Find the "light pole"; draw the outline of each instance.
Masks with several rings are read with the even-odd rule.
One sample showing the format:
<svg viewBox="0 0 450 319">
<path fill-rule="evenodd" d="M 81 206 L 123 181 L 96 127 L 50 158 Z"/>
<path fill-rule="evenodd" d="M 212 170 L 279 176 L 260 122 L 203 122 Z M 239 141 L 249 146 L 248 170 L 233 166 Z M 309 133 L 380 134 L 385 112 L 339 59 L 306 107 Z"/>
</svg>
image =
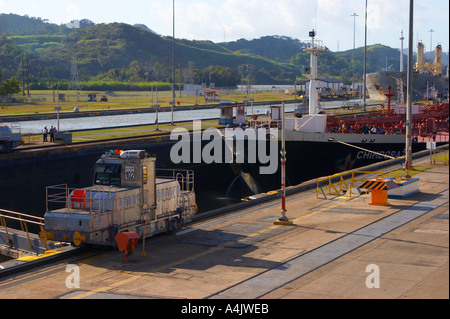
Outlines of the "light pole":
<svg viewBox="0 0 450 319">
<path fill-rule="evenodd" d="M 171 125 L 174 125 L 174 115 L 173 110 L 175 103 L 175 0 L 173 0 L 173 32 L 172 51 L 172 93 L 171 112 Z"/>
<path fill-rule="evenodd" d="M 431 35 L 430 42 L 430 50 L 432 53 L 433 49 L 432 42 L 433 34 L 432 36 L 433 32 L 436 32 L 432 29 L 429 30 L 431 31 L 429 31 Z M 432 62 L 433 60 L 433 55 L 431 60 Z"/>
<path fill-rule="evenodd" d="M 410 5 L 409 28 L 409 36 L 408 59 L 407 82 L 407 104 L 406 121 L 405 123 L 406 129 L 406 178 L 410 178 L 410 168 L 412 165 L 412 108 L 412 79 L 413 57 L 413 34 L 414 0 L 410 0 Z"/>
<path fill-rule="evenodd" d="M 366 76 L 367 52 L 367 0 L 365 2 L 365 36 L 364 55 L 364 61 L 363 88 L 363 106 L 365 112 L 366 110 Z"/>
<path fill-rule="evenodd" d="M 156 112 L 155 117 L 156 131 L 160 131 L 159 127 L 158 110 L 160 106 L 158 103 L 158 88 L 156 85 L 156 103 L 153 107 L 155 108 Z"/>
<path fill-rule="evenodd" d="M 354 84 L 355 78 L 355 43 L 356 25 L 356 17 L 358 16 L 360 16 L 355 13 L 354 14 L 350 16 L 353 16 L 354 18 L 354 27 L 353 44 L 353 78 L 352 85 L 353 93 L 355 90 Z"/>
</svg>

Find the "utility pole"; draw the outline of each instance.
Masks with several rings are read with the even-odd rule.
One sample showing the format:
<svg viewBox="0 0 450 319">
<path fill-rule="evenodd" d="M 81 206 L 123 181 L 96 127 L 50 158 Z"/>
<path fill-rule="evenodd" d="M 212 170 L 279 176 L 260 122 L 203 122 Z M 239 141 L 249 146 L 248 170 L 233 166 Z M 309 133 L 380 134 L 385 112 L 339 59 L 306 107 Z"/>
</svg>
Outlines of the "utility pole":
<svg viewBox="0 0 450 319">
<path fill-rule="evenodd" d="M 175 97 L 175 0 L 173 0 L 173 32 L 172 51 L 172 93 L 171 112 L 171 125 L 174 125 L 174 113 Z"/>
<path fill-rule="evenodd" d="M 26 66 L 27 82 L 27 94 L 28 98 L 30 96 L 30 92 L 29 77 L 29 59 L 27 55 L 26 60 Z"/>
<path fill-rule="evenodd" d="M 412 164 L 412 101 L 412 79 L 413 57 L 413 21 L 414 13 L 413 15 L 414 7 L 414 0 L 410 0 L 410 5 L 409 28 L 409 36 L 408 59 L 407 82 L 407 105 L 406 120 L 405 124 L 406 128 L 406 174 L 406 178 L 411 178 L 409 171 Z"/>
<path fill-rule="evenodd" d="M 363 88 L 363 106 L 365 112 L 366 110 L 366 76 L 367 56 L 367 0 L 365 2 L 365 36 L 364 55 L 364 61 Z"/>
<path fill-rule="evenodd" d="M 22 87 L 23 95 L 24 96 L 26 95 L 25 91 L 27 90 L 27 96 L 30 96 L 29 76 L 29 60 L 28 56 L 22 55 L 21 60 L 22 83 Z"/>
<path fill-rule="evenodd" d="M 25 96 L 25 73 L 26 71 L 24 62 L 24 58 L 22 55 L 21 59 L 21 63 L 22 79 L 22 86 L 23 96 Z"/>
</svg>

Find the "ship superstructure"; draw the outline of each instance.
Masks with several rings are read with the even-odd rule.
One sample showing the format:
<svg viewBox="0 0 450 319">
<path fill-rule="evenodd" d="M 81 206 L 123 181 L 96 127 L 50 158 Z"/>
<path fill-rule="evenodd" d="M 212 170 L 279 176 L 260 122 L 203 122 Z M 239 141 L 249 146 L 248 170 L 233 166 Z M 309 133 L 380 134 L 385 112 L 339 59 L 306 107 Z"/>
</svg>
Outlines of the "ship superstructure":
<svg viewBox="0 0 450 319">
<path fill-rule="evenodd" d="M 424 51 L 425 48 L 423 42 L 420 41 L 417 46 L 417 58 L 414 67 L 414 72 L 412 76 L 412 96 L 414 101 L 426 99 L 438 99 L 445 100 L 448 96 L 448 87 L 449 81 L 448 76 L 443 76 L 442 51 L 442 47 L 440 44 L 436 46 L 433 62 L 426 62 Z M 383 70 L 383 71 L 367 74 L 367 89 L 369 93 L 370 100 L 386 102 L 386 93 L 390 87 L 394 92 L 394 98 L 400 103 L 404 102 L 402 96 L 406 91 L 407 75 L 407 71 L 401 71 Z"/>
</svg>

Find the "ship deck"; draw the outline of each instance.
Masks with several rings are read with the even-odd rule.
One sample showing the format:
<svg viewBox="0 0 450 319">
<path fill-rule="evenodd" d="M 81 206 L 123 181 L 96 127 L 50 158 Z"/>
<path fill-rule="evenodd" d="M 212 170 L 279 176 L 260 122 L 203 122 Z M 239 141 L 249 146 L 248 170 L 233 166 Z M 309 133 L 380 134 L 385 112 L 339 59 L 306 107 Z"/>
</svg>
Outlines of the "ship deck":
<svg viewBox="0 0 450 319">
<path fill-rule="evenodd" d="M 274 221 L 280 216 L 280 204 L 278 200 L 192 224 L 174 235 L 159 236 L 139 243 L 125 264 L 123 252 L 109 251 L 80 260 L 52 264 L 0 281 L 0 298 L 79 299 L 321 299 L 384 299 L 449 298 L 449 167 L 442 165 L 437 166 L 416 176 L 420 178 L 420 192 L 404 199 L 389 199 L 390 206 L 369 206 L 370 195 L 317 199 L 315 191 L 299 193 L 287 198 L 287 215 L 293 222 L 292 226 L 273 225 Z M 71 285 L 74 273 L 69 266 L 79 269 L 79 287 Z M 169 310 L 180 314 L 181 307 Z"/>
</svg>

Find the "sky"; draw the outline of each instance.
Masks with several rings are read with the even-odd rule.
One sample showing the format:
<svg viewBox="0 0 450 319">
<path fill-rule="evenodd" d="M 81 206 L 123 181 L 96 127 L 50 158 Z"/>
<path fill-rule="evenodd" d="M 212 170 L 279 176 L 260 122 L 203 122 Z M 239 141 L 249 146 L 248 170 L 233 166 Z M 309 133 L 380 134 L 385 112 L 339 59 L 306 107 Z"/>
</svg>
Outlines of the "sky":
<svg viewBox="0 0 450 319">
<path fill-rule="evenodd" d="M 175 0 L 175 37 L 193 40 L 210 40 L 214 42 L 233 41 L 243 38 L 250 39 L 275 35 L 284 36 L 307 41 L 309 31 L 315 29 L 319 40 L 332 51 L 341 51 L 353 49 L 354 24 L 355 22 L 355 47 L 364 47 L 364 26 L 365 0 Z M 12 13 L 47 19 L 52 23 L 61 24 L 74 20 L 89 19 L 96 23 L 124 22 L 132 25 L 138 23 L 144 24 L 160 35 L 172 35 L 172 14 L 172 0 L 53 0 L 0 0 L 0 13 Z M 368 0 L 368 32 L 367 45 L 379 43 L 395 48 L 401 48 L 400 36 L 403 29 L 405 39 L 404 48 L 408 47 L 409 19 L 409 0 Z M 449 50 L 449 0 L 414 0 L 414 49 L 419 40 L 423 41 L 426 51 L 434 50 L 436 44 L 441 44 L 445 53 Z M 359 16 L 353 17 L 354 12 Z"/>
</svg>

